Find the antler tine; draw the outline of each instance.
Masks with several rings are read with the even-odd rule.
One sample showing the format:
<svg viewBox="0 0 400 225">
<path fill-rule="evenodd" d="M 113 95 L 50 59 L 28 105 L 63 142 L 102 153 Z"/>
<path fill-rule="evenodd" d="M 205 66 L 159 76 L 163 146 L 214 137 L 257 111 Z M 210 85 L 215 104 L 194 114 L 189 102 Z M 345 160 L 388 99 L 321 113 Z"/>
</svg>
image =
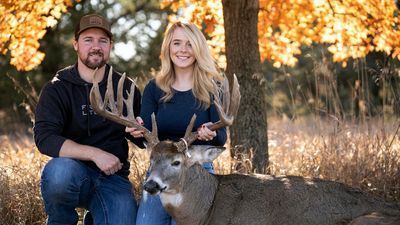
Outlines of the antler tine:
<svg viewBox="0 0 400 225">
<path fill-rule="evenodd" d="M 155 114 L 154 111 L 151 115 L 152 125 L 152 132 L 158 133 L 158 130 L 156 122 Z"/>
<path fill-rule="evenodd" d="M 95 77 L 97 72 L 97 68 L 94 72 L 93 77 L 93 84 L 92 88 L 90 92 L 90 99 L 91 105 L 94 111 L 98 114 L 110 120 L 120 124 L 128 127 L 132 127 L 144 132 L 144 136 L 147 141 L 149 146 L 152 147 L 159 142 L 157 135 L 157 128 L 154 128 L 155 124 L 155 120 L 154 118 L 153 131 L 156 132 L 151 132 L 146 128 L 138 123 L 135 118 L 133 110 L 133 103 L 135 87 L 135 82 L 132 82 L 130 90 L 127 99 L 124 98 L 123 93 L 123 86 L 126 76 L 124 72 L 118 83 L 117 94 L 117 105 L 115 105 L 113 85 L 112 82 L 112 66 L 108 75 L 107 88 L 103 102 L 99 89 L 98 81 L 96 81 Z M 127 115 L 128 116 L 124 116 L 123 113 L 124 104 L 126 105 Z"/>
<path fill-rule="evenodd" d="M 221 101 L 217 96 L 214 100 L 214 103 L 218 112 L 220 120 L 217 122 L 208 127 L 209 129 L 214 131 L 223 127 L 230 126 L 233 122 L 238 110 L 240 103 L 241 96 L 240 93 L 238 81 L 236 76 L 234 73 L 233 77 L 233 81 L 232 92 L 230 95 L 229 90 L 229 83 L 227 77 L 225 77 L 223 84 L 223 102 L 228 102 L 225 104 L 221 105 Z"/>
<path fill-rule="evenodd" d="M 98 111 L 102 110 L 104 107 L 104 103 L 102 99 L 101 98 L 99 90 L 98 82 L 96 82 L 96 76 L 98 68 L 96 68 L 93 73 L 93 85 L 90 94 L 90 98 L 91 104 L 93 108 L 98 108 Z M 92 98 L 93 95 L 93 100 Z"/>
<path fill-rule="evenodd" d="M 129 102 L 133 102 L 134 100 L 135 91 L 136 79 L 135 79 L 131 82 L 133 82 L 131 86 L 130 91 L 128 94 L 128 98 L 127 99 L 123 98 L 121 99 L 125 100 L 123 102 L 127 105 L 129 105 Z M 135 116 L 134 114 L 133 107 L 127 107 L 127 118 L 130 120 L 135 120 Z M 122 90 L 121 90 L 117 93 L 122 93 Z M 125 73 L 124 74 L 125 76 Z"/>
<path fill-rule="evenodd" d="M 232 99 L 235 101 L 230 101 L 230 105 L 229 112 L 232 117 L 236 117 L 237 113 L 239 109 L 241 98 L 240 90 L 240 86 L 238 82 L 238 80 L 235 74 L 233 76 L 233 83 L 231 97 L 230 99 Z"/>
<path fill-rule="evenodd" d="M 104 107 L 109 107 L 111 110 L 111 112 L 116 113 L 117 111 L 117 110 L 114 97 L 114 90 L 112 82 L 112 67 L 111 65 L 109 72 L 107 82 L 107 88 L 106 90 L 104 103 Z"/>
<path fill-rule="evenodd" d="M 118 83 L 117 90 L 117 96 L 116 113 L 117 113 L 122 116 L 123 108 L 124 103 L 128 105 L 129 105 L 129 101 L 127 102 L 123 96 L 123 85 L 126 77 L 126 73 L 123 73 Z M 129 107 L 127 110 L 127 112 L 130 108 L 134 108 L 133 107 Z M 128 95 L 128 101 L 129 99 L 129 93 Z M 132 90 L 132 85 L 131 87 L 131 92 Z M 109 77 L 113 77 L 111 76 L 109 75 Z M 134 94 L 134 90 L 133 88 L 133 92 Z M 133 100 L 133 99 L 134 98 L 130 99 Z M 133 82 L 132 84 L 134 84 Z M 112 84 L 111 86 L 113 86 Z"/>
<path fill-rule="evenodd" d="M 215 94 L 214 102 L 217 102 L 217 105 L 221 105 L 224 112 L 226 112 L 229 110 L 230 102 L 230 96 L 229 83 L 228 78 L 227 80 L 225 76 L 221 86 L 221 87 L 218 86 L 214 80 L 213 82 L 214 88 L 217 94 L 216 96 Z M 227 99 L 221 102 L 222 99 Z"/>
<path fill-rule="evenodd" d="M 222 86 L 223 101 L 222 105 L 220 96 L 215 96 L 214 101 L 220 120 L 212 125 L 208 126 L 209 130 L 215 131 L 218 129 L 232 125 L 233 122 L 238 110 L 240 103 L 241 96 L 240 93 L 238 81 L 236 76 L 234 73 L 233 78 L 233 82 L 232 93 L 230 93 L 229 88 L 229 83 L 226 76 Z M 197 132 L 192 132 L 193 127 L 196 117 L 194 114 L 187 128 L 185 133 L 185 137 L 181 139 L 181 141 L 175 143 L 178 149 L 178 151 L 187 153 L 186 151 L 189 145 L 195 141 L 198 136 Z M 218 87 L 214 82 L 215 93 L 219 93 Z"/>
<path fill-rule="evenodd" d="M 186 130 L 185 135 L 180 141 L 175 143 L 179 152 L 183 152 L 187 153 L 186 151 L 191 144 L 192 143 L 196 140 L 198 136 L 197 132 L 192 132 L 193 127 L 196 119 L 197 118 L 196 114 L 194 114 L 191 119 L 189 125 L 188 125 Z"/>
<path fill-rule="evenodd" d="M 194 125 L 195 119 L 196 121 L 197 116 L 195 113 L 192 117 L 190 122 L 186 130 L 184 138 L 189 137 L 189 136 L 192 132 L 193 127 Z"/>
</svg>

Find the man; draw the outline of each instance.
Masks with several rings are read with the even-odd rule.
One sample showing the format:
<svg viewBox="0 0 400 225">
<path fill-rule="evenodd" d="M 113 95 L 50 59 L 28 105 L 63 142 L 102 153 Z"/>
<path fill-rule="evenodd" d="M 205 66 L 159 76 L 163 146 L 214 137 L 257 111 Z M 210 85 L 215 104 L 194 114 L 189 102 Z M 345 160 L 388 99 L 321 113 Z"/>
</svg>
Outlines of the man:
<svg viewBox="0 0 400 225">
<path fill-rule="evenodd" d="M 66 224 L 77 224 L 78 216 L 74 208 L 79 207 L 87 209 L 91 212 L 95 224 L 103 224 L 128 225 L 135 224 L 137 206 L 131 184 L 128 179 L 129 170 L 127 138 L 134 140 L 132 136 L 125 132 L 125 127 L 105 119 L 95 114 L 90 105 L 89 94 L 94 78 L 99 82 L 100 92 L 104 96 L 109 71 L 111 67 L 107 64 L 112 46 L 112 35 L 108 21 L 100 15 L 93 14 L 82 17 L 76 28 L 73 46 L 78 55 L 76 64 L 60 70 L 52 80 L 42 90 L 36 112 L 36 121 L 34 127 L 34 134 L 35 142 L 40 152 L 54 158 L 47 163 L 43 170 L 41 180 L 41 191 L 48 218 L 47 225 Z M 134 111 L 137 116 L 140 111 L 140 94 L 136 87 L 136 92 L 134 100 Z M 121 74 L 112 72 L 114 91 Z M 132 81 L 125 82 L 125 89 L 129 90 Z M 98 68 L 97 75 L 92 77 L 96 68 Z"/>
</svg>

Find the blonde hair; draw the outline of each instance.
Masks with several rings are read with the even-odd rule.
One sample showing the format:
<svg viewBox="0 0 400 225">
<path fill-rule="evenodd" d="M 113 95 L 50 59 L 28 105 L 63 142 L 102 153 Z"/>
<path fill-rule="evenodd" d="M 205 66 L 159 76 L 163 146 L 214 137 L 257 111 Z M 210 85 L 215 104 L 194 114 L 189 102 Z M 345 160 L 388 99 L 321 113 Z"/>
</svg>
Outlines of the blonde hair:
<svg viewBox="0 0 400 225">
<path fill-rule="evenodd" d="M 182 28 L 188 39 L 192 47 L 195 59 L 193 73 L 193 86 L 192 91 L 194 96 L 202 108 L 208 108 L 211 103 L 210 94 L 215 92 L 214 91 L 212 79 L 220 80 L 221 78 L 215 61 L 212 57 L 205 38 L 201 31 L 192 23 L 176 22 L 169 27 L 165 32 L 160 54 L 161 64 L 161 68 L 155 78 L 157 86 L 166 94 L 160 99 L 164 102 L 168 102 L 174 95 L 172 88 L 172 85 L 175 80 L 175 76 L 173 63 L 170 57 L 170 45 L 172 41 L 173 33 L 177 27 Z"/>
</svg>

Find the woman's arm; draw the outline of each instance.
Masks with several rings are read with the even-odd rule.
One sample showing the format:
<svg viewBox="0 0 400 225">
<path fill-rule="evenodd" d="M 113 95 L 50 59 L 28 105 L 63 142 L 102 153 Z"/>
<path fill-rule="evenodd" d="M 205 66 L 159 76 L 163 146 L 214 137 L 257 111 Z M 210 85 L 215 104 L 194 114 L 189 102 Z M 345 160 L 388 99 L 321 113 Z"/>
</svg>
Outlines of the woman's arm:
<svg viewBox="0 0 400 225">
<path fill-rule="evenodd" d="M 140 113 L 140 117 L 143 119 L 144 125 L 145 127 L 151 131 L 151 114 L 153 113 L 157 114 L 158 108 L 158 104 L 159 98 L 156 93 L 157 91 L 155 80 L 150 80 L 148 84 L 146 86 L 143 93 L 141 109 Z"/>
</svg>

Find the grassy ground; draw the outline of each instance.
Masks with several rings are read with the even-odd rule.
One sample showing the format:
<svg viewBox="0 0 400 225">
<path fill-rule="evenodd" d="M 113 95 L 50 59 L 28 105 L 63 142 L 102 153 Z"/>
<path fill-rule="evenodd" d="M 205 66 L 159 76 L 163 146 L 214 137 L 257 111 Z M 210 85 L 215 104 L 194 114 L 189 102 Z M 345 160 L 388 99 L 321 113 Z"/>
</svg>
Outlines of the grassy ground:
<svg viewBox="0 0 400 225">
<path fill-rule="evenodd" d="M 399 122 L 384 122 L 379 120 L 366 122 L 359 124 L 349 122 L 327 121 L 316 119 L 290 121 L 270 119 L 268 130 L 270 163 L 269 171 L 276 175 L 286 174 L 316 177 L 343 182 L 382 197 L 390 201 L 400 201 L 400 140 L 397 131 Z M 0 225 L 44 224 L 46 216 L 44 212 L 39 190 L 40 172 L 48 158 L 39 154 L 34 145 L 31 136 L 23 135 L 2 135 L 0 141 Z M 136 196 L 140 197 L 140 188 L 148 163 L 148 152 L 132 147 L 130 152 L 131 168 L 130 178 L 135 188 Z M 214 162 L 217 172 L 223 174 L 234 172 L 232 168 L 246 171 L 251 164 L 247 158 L 251 158 L 251 153 L 231 159 L 228 150 Z"/>
</svg>

